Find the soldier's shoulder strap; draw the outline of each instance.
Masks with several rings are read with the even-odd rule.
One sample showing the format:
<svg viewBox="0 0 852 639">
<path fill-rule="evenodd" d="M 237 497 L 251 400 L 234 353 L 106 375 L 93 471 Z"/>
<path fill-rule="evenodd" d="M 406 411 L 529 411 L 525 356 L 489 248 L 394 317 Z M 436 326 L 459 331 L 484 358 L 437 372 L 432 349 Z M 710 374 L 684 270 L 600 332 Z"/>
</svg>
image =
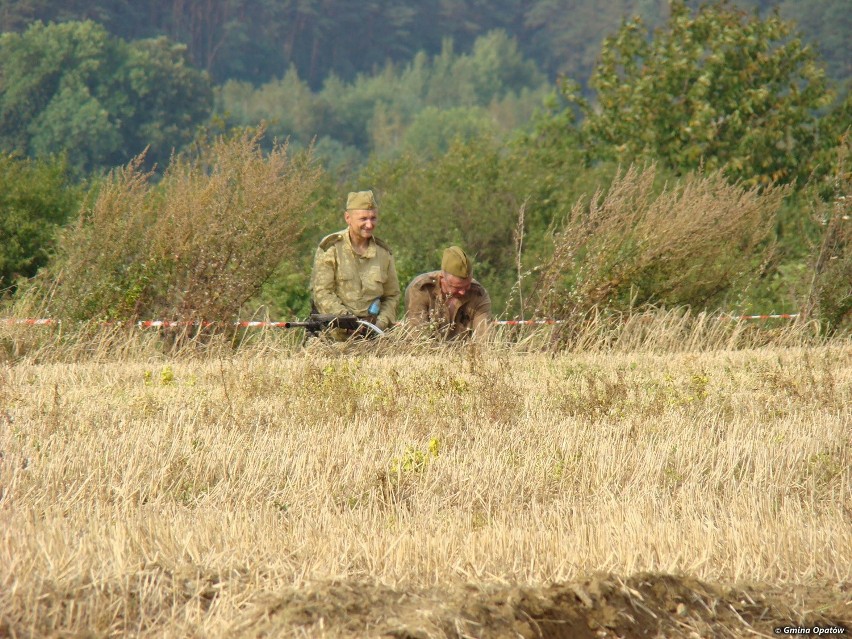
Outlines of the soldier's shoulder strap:
<svg viewBox="0 0 852 639">
<path fill-rule="evenodd" d="M 390 246 L 384 241 L 374 236 L 373 235 L 373 239 L 377 245 L 378 246 L 382 248 L 392 255 L 392 250 Z"/>
<path fill-rule="evenodd" d="M 437 281 L 436 277 L 439 271 L 434 271 L 421 274 L 417 276 L 409 283 L 409 287 L 413 290 L 421 290 L 433 287 L 437 285 Z"/>
<path fill-rule="evenodd" d="M 327 250 L 337 243 L 343 239 L 343 232 L 336 232 L 326 236 L 321 240 L 319 244 L 319 248 L 323 250 Z"/>
</svg>

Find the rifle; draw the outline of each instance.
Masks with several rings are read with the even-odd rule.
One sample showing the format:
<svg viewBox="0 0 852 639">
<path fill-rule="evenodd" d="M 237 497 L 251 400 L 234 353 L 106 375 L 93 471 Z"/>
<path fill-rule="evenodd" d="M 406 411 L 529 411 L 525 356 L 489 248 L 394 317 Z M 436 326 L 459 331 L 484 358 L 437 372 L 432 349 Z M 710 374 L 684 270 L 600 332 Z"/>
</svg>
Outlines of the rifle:
<svg viewBox="0 0 852 639">
<path fill-rule="evenodd" d="M 353 315 L 315 314 L 310 314 L 309 319 L 302 321 L 290 321 L 284 322 L 284 328 L 303 328 L 308 332 L 312 334 L 316 334 L 328 329 L 335 328 L 339 328 L 353 331 L 357 331 L 362 328 L 367 329 L 367 334 L 380 335 L 385 334 L 380 328 L 368 320 L 359 318 Z"/>
</svg>

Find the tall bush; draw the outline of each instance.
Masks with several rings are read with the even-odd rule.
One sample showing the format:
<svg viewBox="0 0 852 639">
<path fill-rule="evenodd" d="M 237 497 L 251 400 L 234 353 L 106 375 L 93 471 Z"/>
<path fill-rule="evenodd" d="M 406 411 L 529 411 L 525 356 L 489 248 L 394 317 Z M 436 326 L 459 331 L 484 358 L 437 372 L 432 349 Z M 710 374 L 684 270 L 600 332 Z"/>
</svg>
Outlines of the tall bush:
<svg viewBox="0 0 852 639">
<path fill-rule="evenodd" d="M 551 235 L 552 253 L 536 270 L 537 279 L 531 300 L 538 315 L 582 316 L 595 307 L 624 311 L 632 304 L 689 305 L 700 309 L 716 307 L 728 294 L 738 291 L 755 272 L 755 264 L 768 245 L 773 220 L 788 187 L 768 187 L 762 190 L 730 184 L 720 173 L 691 174 L 655 195 L 654 184 L 656 169 L 653 165 L 642 169 L 634 165 L 616 177 L 606 192 L 598 191 L 588 202 L 580 200 Z"/>
<path fill-rule="evenodd" d="M 50 313 L 60 318 L 129 320 L 147 316 L 186 319 L 228 320 L 236 317 L 242 305 L 256 294 L 281 262 L 292 258 L 321 173 L 308 153 L 290 154 L 286 145 L 277 145 L 266 155 L 259 149 L 261 131 L 220 138 L 203 145 L 194 153 L 174 157 L 157 185 L 141 168 L 142 157 L 111 173 L 60 239 L 57 256 L 35 286 Z"/>
<path fill-rule="evenodd" d="M 805 305 L 805 314 L 818 318 L 829 332 L 852 327 L 852 170 L 849 165 L 850 155 L 852 151 L 852 139 L 848 133 L 837 150 L 837 160 L 823 187 L 829 190 L 827 200 L 819 200 L 816 213 L 822 232 L 819 244 L 814 247 L 809 263 L 810 289 Z"/>
</svg>

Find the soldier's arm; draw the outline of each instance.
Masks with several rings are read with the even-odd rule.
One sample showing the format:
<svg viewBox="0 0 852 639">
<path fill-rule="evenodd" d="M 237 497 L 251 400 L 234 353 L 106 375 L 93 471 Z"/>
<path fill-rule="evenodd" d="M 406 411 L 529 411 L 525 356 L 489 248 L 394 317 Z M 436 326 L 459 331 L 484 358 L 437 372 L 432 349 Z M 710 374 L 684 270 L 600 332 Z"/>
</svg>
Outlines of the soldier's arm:
<svg viewBox="0 0 852 639">
<path fill-rule="evenodd" d="M 323 250 L 321 246 L 316 252 L 313 266 L 312 279 L 313 300 L 318 313 L 339 315 L 351 312 L 344 305 L 336 293 L 335 277 L 336 263 L 333 249 Z"/>
<path fill-rule="evenodd" d="M 406 289 L 405 294 L 405 318 L 408 325 L 415 327 L 426 325 L 430 322 L 429 313 L 428 297 L 415 289 L 413 281 Z"/>
<path fill-rule="evenodd" d="M 484 338 L 488 333 L 492 325 L 491 304 L 490 296 L 484 290 L 484 295 L 473 310 L 471 328 L 476 339 Z"/>
<path fill-rule="evenodd" d="M 393 256 L 391 254 L 389 265 L 388 276 L 385 282 L 380 311 L 377 320 L 377 326 L 382 329 L 390 327 L 396 320 L 398 303 L 401 295 L 399 283 Z"/>
</svg>

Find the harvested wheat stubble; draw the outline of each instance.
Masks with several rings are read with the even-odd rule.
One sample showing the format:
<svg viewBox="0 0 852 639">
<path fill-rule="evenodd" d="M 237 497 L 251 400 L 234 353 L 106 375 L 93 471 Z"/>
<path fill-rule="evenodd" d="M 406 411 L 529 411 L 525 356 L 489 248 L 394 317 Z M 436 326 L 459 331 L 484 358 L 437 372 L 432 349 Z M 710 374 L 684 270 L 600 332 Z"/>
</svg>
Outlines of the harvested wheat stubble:
<svg viewBox="0 0 852 639">
<path fill-rule="evenodd" d="M 284 357 L 265 350 L 188 357 L 104 356 L 63 365 L 21 360 L 0 370 L 0 636 L 408 636 L 719 637 L 772 635 L 775 627 L 850 625 L 852 568 L 852 345 L 844 341 L 819 347 L 704 352 L 523 354 L 489 348 L 382 355 L 305 351 Z"/>
</svg>

